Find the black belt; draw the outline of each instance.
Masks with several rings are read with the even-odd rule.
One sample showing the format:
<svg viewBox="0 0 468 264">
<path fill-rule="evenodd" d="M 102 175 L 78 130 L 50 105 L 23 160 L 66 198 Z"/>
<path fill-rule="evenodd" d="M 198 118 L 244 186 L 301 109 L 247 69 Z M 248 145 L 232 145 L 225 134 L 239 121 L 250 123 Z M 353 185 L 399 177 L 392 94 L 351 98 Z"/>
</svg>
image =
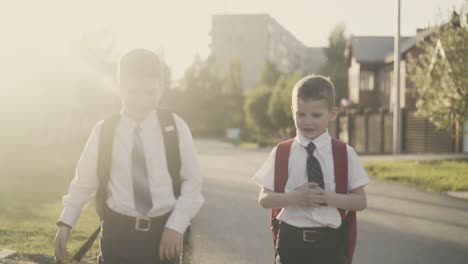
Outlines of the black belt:
<svg viewBox="0 0 468 264">
<path fill-rule="evenodd" d="M 119 226 L 120 227 L 132 230 L 144 232 L 150 231 L 153 227 L 159 226 L 164 226 L 166 222 L 170 215 L 170 213 L 160 216 L 150 218 L 148 217 L 135 217 L 124 215 L 107 208 L 104 217 L 104 223 L 108 221 Z"/>
<path fill-rule="evenodd" d="M 341 234 L 341 228 L 336 229 L 328 227 L 313 227 L 301 228 L 290 225 L 284 222 L 280 222 L 279 233 L 285 236 L 306 242 L 315 242 L 326 239 L 333 239 Z"/>
<path fill-rule="evenodd" d="M 158 226 L 158 224 L 165 224 L 170 214 L 170 213 L 165 214 L 165 215 L 152 218 L 146 218 L 132 217 L 120 214 L 110 209 L 106 205 L 104 216 L 104 221 L 110 221 L 122 225 L 125 229 L 125 227 L 132 228 L 136 231 L 146 232 L 151 230 L 151 226 Z M 73 257 L 73 260 L 80 262 L 83 257 L 86 253 L 90 249 L 97 237 L 101 231 L 101 224 L 93 233 L 89 238 L 82 246 Z"/>
</svg>

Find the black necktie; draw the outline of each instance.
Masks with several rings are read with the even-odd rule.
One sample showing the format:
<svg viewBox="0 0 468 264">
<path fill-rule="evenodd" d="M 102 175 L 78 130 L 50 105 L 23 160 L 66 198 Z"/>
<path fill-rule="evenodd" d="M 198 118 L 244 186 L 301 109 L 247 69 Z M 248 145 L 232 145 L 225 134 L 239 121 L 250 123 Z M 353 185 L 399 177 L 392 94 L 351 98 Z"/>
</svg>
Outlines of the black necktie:
<svg viewBox="0 0 468 264">
<path fill-rule="evenodd" d="M 134 145 L 132 151 L 132 167 L 133 185 L 135 204 L 135 208 L 142 216 L 146 216 L 153 206 L 148 176 L 145 156 L 142 142 L 140 134 L 141 129 L 140 126 L 136 126 L 134 130 Z"/>
<path fill-rule="evenodd" d="M 321 188 L 324 189 L 324 182 L 323 175 L 319 161 L 313 155 L 314 150 L 315 152 L 316 146 L 312 143 L 314 142 L 310 142 L 307 146 L 306 149 L 308 153 L 307 163 L 307 167 L 308 181 L 310 182 L 314 182 L 318 183 Z"/>
</svg>

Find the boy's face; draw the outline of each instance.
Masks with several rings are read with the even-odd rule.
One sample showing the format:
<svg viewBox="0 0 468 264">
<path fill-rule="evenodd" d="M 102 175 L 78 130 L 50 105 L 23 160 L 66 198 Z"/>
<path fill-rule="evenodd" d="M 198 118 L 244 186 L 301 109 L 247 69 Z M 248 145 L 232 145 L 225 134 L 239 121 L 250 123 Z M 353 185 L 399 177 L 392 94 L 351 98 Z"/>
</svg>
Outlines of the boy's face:
<svg viewBox="0 0 468 264">
<path fill-rule="evenodd" d="M 328 126 L 328 122 L 335 120 L 337 115 L 337 111 L 336 107 L 330 109 L 325 99 L 319 99 L 321 100 L 295 98 L 295 100 L 293 100 L 292 113 L 295 123 L 296 128 L 301 132 L 301 134 L 310 139 L 314 139 L 321 135 L 321 134 L 325 132 Z"/>
<path fill-rule="evenodd" d="M 148 113 L 154 110 L 158 104 L 160 99 L 162 90 L 161 83 L 159 79 L 154 77 L 130 76 L 126 76 L 126 78 L 120 80 L 120 86 L 122 99 L 123 103 L 127 110 L 132 112 L 136 114 L 143 115 Z"/>
</svg>

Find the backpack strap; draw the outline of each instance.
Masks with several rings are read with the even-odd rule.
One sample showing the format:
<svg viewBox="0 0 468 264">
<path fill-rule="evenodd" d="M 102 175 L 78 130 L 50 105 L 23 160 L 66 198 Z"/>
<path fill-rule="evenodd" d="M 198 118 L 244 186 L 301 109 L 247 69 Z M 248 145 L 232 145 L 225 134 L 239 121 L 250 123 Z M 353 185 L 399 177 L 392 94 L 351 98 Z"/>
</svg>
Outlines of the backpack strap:
<svg viewBox="0 0 468 264">
<path fill-rule="evenodd" d="M 346 144 L 333 138 L 332 139 L 332 146 L 333 160 L 335 177 L 336 185 L 336 193 L 344 194 L 348 194 L 348 166 L 344 166 L 348 164 Z M 346 214 L 345 210 L 338 209 L 343 220 Z"/>
<path fill-rule="evenodd" d="M 166 109 L 158 108 L 157 110 L 157 114 L 160 124 L 163 137 L 164 145 L 166 156 L 168 170 L 170 175 L 172 179 L 173 189 L 174 194 L 177 199 L 180 195 L 181 191 L 181 178 L 180 180 L 181 161 L 179 143 L 178 135 L 173 114 Z"/>
<path fill-rule="evenodd" d="M 284 193 L 285 188 L 288 178 L 288 166 L 291 147 L 294 140 L 293 138 L 286 141 L 280 142 L 277 146 L 275 159 L 274 182 L 274 192 L 280 193 Z M 276 250 L 277 233 L 278 235 L 279 223 L 276 218 L 280 212 L 281 212 L 282 208 L 275 208 L 271 210 L 271 215 L 270 228 L 272 232 L 273 238 L 273 242 Z"/>
<path fill-rule="evenodd" d="M 336 193 L 344 194 L 348 194 L 348 167 L 347 148 L 346 144 L 336 139 L 332 138 L 332 149 L 333 155 L 334 167 L 336 186 Z M 348 257 L 346 263 L 348 264 L 352 263 L 352 259 L 353 257 L 356 244 L 357 232 L 356 211 L 348 211 L 346 214 L 345 210 L 338 209 L 342 219 L 342 223 L 344 230 L 347 234 L 348 244 Z"/>
<path fill-rule="evenodd" d="M 111 165 L 114 133 L 117 124 L 120 120 L 120 115 L 114 115 L 109 118 L 104 120 L 102 124 L 99 139 L 98 151 L 97 174 L 99 185 L 95 196 L 96 206 L 96 211 L 101 222 L 103 220 L 107 197 L 108 196 L 107 189 L 108 182 L 110 178 Z M 80 262 L 86 253 L 90 249 L 100 233 L 102 226 L 98 226 L 93 233 L 83 245 L 78 250 L 73 257 L 74 261 Z"/>
<path fill-rule="evenodd" d="M 182 181 L 180 176 L 181 166 L 180 144 L 179 141 L 177 127 L 175 121 L 174 114 L 167 109 L 163 108 L 158 108 L 156 112 L 160 125 L 163 138 L 164 145 L 166 157 L 167 166 L 172 182 L 174 196 L 177 198 L 181 196 L 181 189 Z M 186 249 L 184 249 L 188 246 L 190 239 L 191 228 L 189 225 L 184 233 L 182 247 L 180 257 L 180 261 L 176 263 L 182 262 L 181 259 L 185 259 Z"/>
<path fill-rule="evenodd" d="M 96 210 L 99 217 L 102 222 L 107 198 L 108 197 L 107 188 L 110 177 L 113 145 L 114 133 L 116 127 L 120 119 L 120 115 L 115 115 L 103 121 L 99 137 L 98 156 L 97 170 L 97 174 L 99 182 L 99 186 L 95 196 L 96 202 Z"/>
</svg>

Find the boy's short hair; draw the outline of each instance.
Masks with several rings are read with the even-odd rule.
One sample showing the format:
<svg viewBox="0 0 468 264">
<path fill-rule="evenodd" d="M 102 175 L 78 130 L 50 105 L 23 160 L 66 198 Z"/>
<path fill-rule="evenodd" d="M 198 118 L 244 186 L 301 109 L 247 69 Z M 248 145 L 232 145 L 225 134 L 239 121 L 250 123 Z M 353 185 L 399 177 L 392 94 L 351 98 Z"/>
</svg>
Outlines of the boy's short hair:
<svg viewBox="0 0 468 264">
<path fill-rule="evenodd" d="M 121 57 L 119 61 L 118 78 L 119 82 L 123 79 L 127 77 L 153 77 L 157 79 L 162 79 L 162 67 L 161 62 L 158 56 L 153 52 L 149 50 L 140 48 L 138 49 L 134 49 L 128 52 Z"/>
<path fill-rule="evenodd" d="M 309 75 L 304 77 L 297 82 L 293 88 L 292 97 L 293 102 L 297 98 L 304 100 L 312 99 L 313 100 L 320 100 L 325 99 L 328 105 L 329 109 L 333 108 L 335 105 L 335 89 L 333 84 L 330 79 L 324 76 L 320 75 Z"/>
</svg>

